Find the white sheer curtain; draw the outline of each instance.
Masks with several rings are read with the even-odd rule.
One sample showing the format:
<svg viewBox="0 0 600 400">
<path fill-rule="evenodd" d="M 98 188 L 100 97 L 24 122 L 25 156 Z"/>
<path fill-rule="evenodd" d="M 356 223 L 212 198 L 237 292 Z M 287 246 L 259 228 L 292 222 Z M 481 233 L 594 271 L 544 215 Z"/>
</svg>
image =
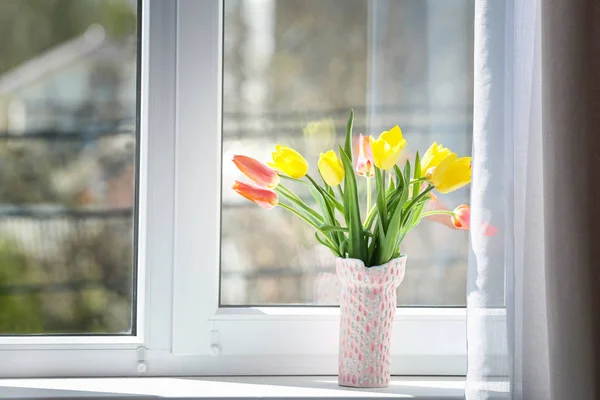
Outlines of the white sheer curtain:
<svg viewBox="0 0 600 400">
<path fill-rule="evenodd" d="M 545 301 L 544 258 L 544 233 L 541 125 L 540 7 L 536 0 L 517 0 L 511 1 L 477 0 L 475 7 L 475 54 L 474 117 L 471 249 L 467 288 L 468 326 L 468 354 L 467 399 L 482 399 L 503 397 L 508 385 L 514 399 L 548 399 L 548 355 Z M 488 239 L 482 233 L 482 225 L 485 221 L 499 227 L 500 234 Z"/>
<path fill-rule="evenodd" d="M 501 398 L 506 387 L 512 400 L 591 400 L 600 398 L 600 229 L 600 191 L 597 184 L 600 168 L 600 5 L 597 0 L 475 0 L 475 69 L 471 252 L 467 288 L 468 366 L 466 400 Z M 502 233 L 492 238 L 482 236 L 482 222 L 496 224 Z"/>
</svg>

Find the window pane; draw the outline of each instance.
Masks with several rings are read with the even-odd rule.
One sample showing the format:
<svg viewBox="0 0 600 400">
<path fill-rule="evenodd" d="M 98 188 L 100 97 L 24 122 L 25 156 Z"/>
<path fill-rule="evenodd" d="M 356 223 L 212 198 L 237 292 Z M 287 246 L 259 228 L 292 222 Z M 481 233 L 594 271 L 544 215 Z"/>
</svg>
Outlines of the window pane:
<svg viewBox="0 0 600 400">
<path fill-rule="evenodd" d="M 277 143 L 296 148 L 309 162 L 312 174 L 318 176 L 316 166 L 319 154 L 342 144 L 349 108 L 356 110 L 354 133 L 378 134 L 398 124 L 408 142 L 402 157 L 414 157 L 416 150 L 422 154 L 434 140 L 461 154 L 470 154 L 472 133 L 473 39 L 473 0 L 377 0 L 224 0 L 223 164 L 221 279 L 221 301 L 222 305 L 313 304 L 336 305 L 339 288 L 335 272 L 335 260 L 328 250 L 315 241 L 313 230 L 281 208 L 265 211 L 230 190 L 234 180 L 247 180 L 230 161 L 233 154 L 246 154 L 266 162 Z M 404 240 L 402 252 L 408 255 L 406 276 L 398 292 L 399 305 L 436 306 L 464 306 L 468 239 L 466 232 L 452 230 L 443 224 L 425 221 Z M 440 197 L 449 209 L 468 201 L 468 188 Z M 311 194 L 289 184 L 309 200 Z M 364 194 L 364 181 L 359 183 Z"/>
<path fill-rule="evenodd" d="M 42 334 L 133 333 L 134 221 L 136 156 L 137 2 L 133 0 L 0 0 L 0 334 Z"/>
</svg>

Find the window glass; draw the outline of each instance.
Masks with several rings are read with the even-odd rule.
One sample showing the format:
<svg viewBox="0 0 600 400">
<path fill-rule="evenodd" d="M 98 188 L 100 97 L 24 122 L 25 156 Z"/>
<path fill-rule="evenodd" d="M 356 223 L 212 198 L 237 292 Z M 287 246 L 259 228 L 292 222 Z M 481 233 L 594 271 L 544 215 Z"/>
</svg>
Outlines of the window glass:
<svg viewBox="0 0 600 400">
<path fill-rule="evenodd" d="M 134 308 L 133 286 L 135 278 L 134 250 L 136 151 L 137 57 L 137 2 L 130 0 L 0 0 L 0 334 L 133 334 Z"/>
<path fill-rule="evenodd" d="M 221 278 L 221 305 L 337 304 L 339 288 L 335 270 L 335 260 L 326 248 L 317 243 L 312 229 L 283 209 L 263 210 L 235 193 L 231 188 L 235 179 L 246 180 L 230 161 L 234 154 L 245 154 L 267 162 L 277 143 L 299 150 L 309 162 L 314 176 L 319 154 L 342 144 L 350 107 L 356 111 L 354 132 L 377 135 L 398 123 L 408 143 L 402 157 L 414 157 L 416 150 L 422 154 L 434 140 L 461 154 L 470 154 L 472 130 L 473 42 L 473 0 L 261 0 L 224 0 L 223 156 Z M 401 252 L 408 255 L 406 276 L 398 292 L 398 305 L 423 306 L 464 306 L 466 277 L 468 236 L 466 232 L 453 230 L 440 223 L 425 221 L 405 239 Z M 468 187 L 441 198 L 449 209 L 468 202 Z M 290 185 L 308 200 L 310 194 Z"/>
</svg>

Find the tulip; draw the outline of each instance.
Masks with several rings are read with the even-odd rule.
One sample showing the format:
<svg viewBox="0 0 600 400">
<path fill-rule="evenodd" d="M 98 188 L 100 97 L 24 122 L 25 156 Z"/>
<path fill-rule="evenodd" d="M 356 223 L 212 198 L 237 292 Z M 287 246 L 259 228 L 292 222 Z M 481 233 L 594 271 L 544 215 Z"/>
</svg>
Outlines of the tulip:
<svg viewBox="0 0 600 400">
<path fill-rule="evenodd" d="M 390 170 L 396 163 L 402 148 L 406 145 L 406 141 L 403 137 L 400 128 L 396 125 L 391 129 L 382 133 L 377 140 L 371 137 L 370 140 L 373 159 L 375 165 L 382 170 Z"/>
<path fill-rule="evenodd" d="M 458 229 L 467 230 L 470 228 L 470 207 L 464 204 L 455 208 L 451 217 L 452 224 Z"/>
<path fill-rule="evenodd" d="M 326 183 L 330 186 L 335 186 L 339 185 L 342 181 L 345 175 L 345 171 L 342 162 L 338 158 L 336 154 L 333 150 L 329 150 L 326 154 L 321 153 L 318 163 L 318 169 Z"/>
<path fill-rule="evenodd" d="M 299 179 L 305 176 L 308 170 L 308 163 L 298 152 L 288 147 L 277 145 L 276 147 L 276 151 L 272 153 L 273 163 L 267 163 L 267 165 L 280 171 L 293 178 Z"/>
<path fill-rule="evenodd" d="M 233 161 L 240 171 L 255 182 L 261 186 L 272 188 L 276 187 L 280 181 L 279 175 L 274 170 L 253 158 L 241 155 L 234 155 Z"/>
<path fill-rule="evenodd" d="M 278 196 L 273 190 L 246 183 L 235 181 L 235 182 L 232 188 L 234 190 L 242 196 L 249 200 L 266 209 L 270 209 L 278 205 Z"/>
<path fill-rule="evenodd" d="M 426 173 L 426 178 L 440 193 L 445 194 L 453 191 L 471 182 L 471 157 L 463 157 L 457 159 L 457 154 L 451 153 L 436 167 L 430 168 Z"/>
<path fill-rule="evenodd" d="M 420 163 L 421 167 L 422 176 L 425 176 L 426 172 L 430 169 L 436 167 L 448 156 L 453 153 L 447 148 L 434 142 L 428 149 L 421 159 Z"/>
<path fill-rule="evenodd" d="M 470 230 L 470 207 L 464 204 L 455 208 L 451 217 L 451 221 L 455 228 L 465 230 Z M 484 222 L 484 235 L 488 236 L 492 236 L 496 234 L 498 230 L 497 228 Z"/>
<path fill-rule="evenodd" d="M 358 175 L 367 177 L 371 178 L 374 177 L 374 172 L 373 163 L 370 140 L 370 136 L 364 136 L 360 133 L 359 142 L 359 151 L 355 169 Z"/>
</svg>

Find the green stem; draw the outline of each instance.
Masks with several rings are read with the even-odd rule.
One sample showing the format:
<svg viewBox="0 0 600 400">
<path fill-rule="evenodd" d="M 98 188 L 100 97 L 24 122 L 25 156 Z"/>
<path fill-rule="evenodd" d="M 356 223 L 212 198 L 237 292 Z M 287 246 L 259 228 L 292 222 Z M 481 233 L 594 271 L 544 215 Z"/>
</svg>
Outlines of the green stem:
<svg viewBox="0 0 600 400">
<path fill-rule="evenodd" d="M 337 247 L 327 235 L 320 228 L 320 227 L 315 224 L 311 221 L 306 218 L 294 209 L 291 207 L 283 203 L 279 203 L 278 205 L 283 208 L 291 212 L 314 228 L 320 233 L 321 233 L 326 240 L 333 248 L 337 248 Z"/>
<path fill-rule="evenodd" d="M 420 178 L 411 180 L 410 183 L 410 184 L 426 181 L 427 179 L 426 177 L 422 177 Z"/>
<path fill-rule="evenodd" d="M 387 208 L 385 190 L 385 172 L 377 168 L 375 170 L 376 185 L 377 193 L 376 206 L 383 229 L 383 233 L 386 233 L 387 229 Z"/>
<path fill-rule="evenodd" d="M 341 186 L 342 185 L 338 185 L 337 188 L 339 192 L 341 199 L 341 200 L 343 204 L 344 196 L 343 192 Z"/>
<path fill-rule="evenodd" d="M 279 192 L 283 195 L 291 199 L 291 201 L 301 208 L 306 212 L 311 215 L 318 220 L 322 220 L 322 216 L 310 207 L 302 200 L 292 192 L 281 184 L 279 184 L 275 189 L 276 192 Z"/>
<path fill-rule="evenodd" d="M 306 176 L 307 178 L 316 190 L 321 194 L 325 201 L 328 199 L 333 203 L 334 207 L 338 209 L 341 212 L 343 212 L 343 204 L 338 201 L 337 200 L 334 195 L 331 195 L 328 191 L 324 189 L 319 185 L 314 180 L 311 176 L 307 174 Z"/>
<path fill-rule="evenodd" d="M 294 178 L 286 175 L 280 174 L 279 176 L 284 179 L 287 180 L 299 183 L 306 185 L 310 185 L 309 183 L 300 179 Z"/>
<path fill-rule="evenodd" d="M 369 212 L 366 219 L 365 224 L 365 228 L 370 230 L 372 226 L 372 224 L 377 214 L 376 212 L 377 210 L 376 206 L 374 205 Z"/>
<path fill-rule="evenodd" d="M 367 208 L 368 212 L 367 219 L 366 217 L 365 223 L 365 227 L 366 229 L 370 229 L 377 213 L 377 209 L 376 205 L 373 205 L 373 207 L 369 209 L 370 208 Z M 412 183 L 425 180 L 425 178 L 421 178 L 416 180 L 411 181 L 411 184 Z"/>
<path fill-rule="evenodd" d="M 366 177 L 367 181 L 367 208 L 366 206 L 367 213 L 370 213 L 371 207 L 371 177 L 370 179 L 367 175 Z M 368 215 L 367 218 L 365 221 L 365 224 L 368 219 Z"/>
<path fill-rule="evenodd" d="M 407 220 L 411 210 L 416 203 L 424 197 L 428 195 L 428 193 L 434 189 L 434 185 L 429 185 L 428 187 L 415 198 L 409 204 L 404 212 L 404 216 L 402 218 L 401 225 L 399 226 L 404 226 Z"/>
<path fill-rule="evenodd" d="M 421 216 L 424 217 L 435 215 L 448 215 L 452 216 L 454 213 L 453 211 L 445 210 L 432 210 L 434 211 L 430 211 L 422 213 Z"/>
</svg>

